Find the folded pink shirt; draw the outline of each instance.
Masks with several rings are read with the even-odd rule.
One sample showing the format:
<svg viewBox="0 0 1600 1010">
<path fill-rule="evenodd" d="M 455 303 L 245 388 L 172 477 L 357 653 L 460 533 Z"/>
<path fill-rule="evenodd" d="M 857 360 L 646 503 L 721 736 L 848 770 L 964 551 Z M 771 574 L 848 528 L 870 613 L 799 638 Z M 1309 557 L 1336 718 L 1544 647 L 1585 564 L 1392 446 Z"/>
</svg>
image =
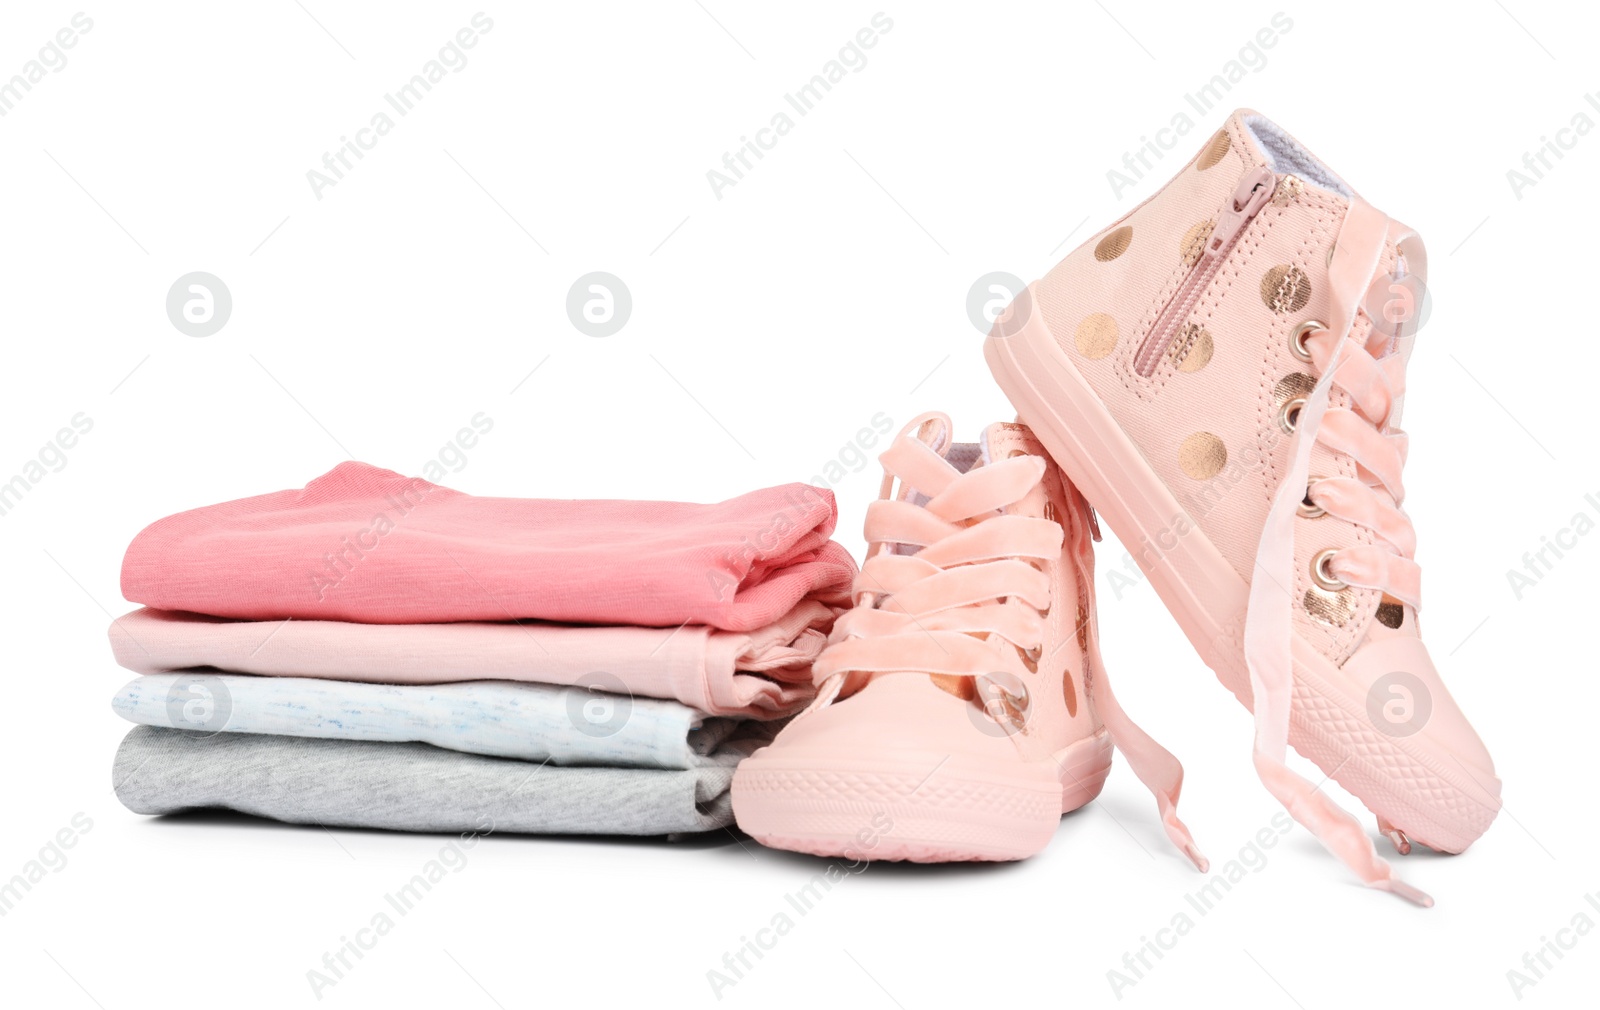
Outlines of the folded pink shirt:
<svg viewBox="0 0 1600 1010">
<path fill-rule="evenodd" d="M 821 650 L 835 615 L 831 607 L 805 600 L 774 624 L 748 632 L 728 632 L 700 626 L 669 628 L 577 626 L 524 622 L 387 625 L 323 621 L 244 621 L 149 609 L 138 610 L 113 621 L 108 635 L 118 664 L 144 675 L 208 668 L 238 673 L 398 684 L 430 684 L 483 680 L 507 680 L 582 686 L 633 696 L 675 699 L 709 714 L 769 720 L 792 714 L 812 699 L 811 664 Z"/>
<path fill-rule="evenodd" d="M 286 490 L 186 511 L 155 522 L 135 537 L 124 559 L 121 588 L 126 598 L 149 607 L 253 620 L 307 619 L 385 624 L 533 619 L 553 622 L 671 627 L 687 623 L 730 631 L 753 631 L 776 623 L 806 598 L 844 605 L 856 568 L 846 549 L 830 540 L 837 516 L 832 492 L 800 483 L 764 489 L 715 504 L 640 501 L 480 498 L 361 463 L 346 462 L 299 490 Z"/>
</svg>

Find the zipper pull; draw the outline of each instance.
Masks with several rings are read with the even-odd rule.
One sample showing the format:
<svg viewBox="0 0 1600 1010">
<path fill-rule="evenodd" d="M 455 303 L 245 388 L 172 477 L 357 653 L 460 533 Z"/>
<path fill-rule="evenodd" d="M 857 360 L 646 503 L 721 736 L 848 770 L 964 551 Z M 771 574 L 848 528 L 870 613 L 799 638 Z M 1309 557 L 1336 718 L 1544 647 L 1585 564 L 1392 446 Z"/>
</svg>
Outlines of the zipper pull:
<svg viewBox="0 0 1600 1010">
<path fill-rule="evenodd" d="M 1194 309 L 1205 287 L 1211 282 L 1247 225 L 1271 197 L 1277 186 L 1277 178 L 1271 170 L 1263 166 L 1250 170 L 1239 180 L 1231 200 L 1223 207 L 1201 253 L 1170 298 L 1136 352 L 1132 368 L 1140 377 L 1151 378 L 1178 333 L 1180 325 Z"/>
<path fill-rule="evenodd" d="M 1240 180 L 1230 205 L 1223 209 L 1202 253 L 1203 258 L 1210 258 L 1228 249 L 1249 221 L 1271 197 L 1277 185 L 1276 175 L 1269 169 L 1262 165 L 1246 173 Z"/>
</svg>

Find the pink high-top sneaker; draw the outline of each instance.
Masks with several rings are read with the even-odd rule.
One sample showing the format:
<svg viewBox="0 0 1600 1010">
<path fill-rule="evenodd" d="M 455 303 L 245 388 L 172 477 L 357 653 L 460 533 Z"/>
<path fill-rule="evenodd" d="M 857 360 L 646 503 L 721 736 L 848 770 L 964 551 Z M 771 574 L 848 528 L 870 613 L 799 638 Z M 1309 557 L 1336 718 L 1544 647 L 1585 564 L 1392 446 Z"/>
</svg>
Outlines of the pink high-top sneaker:
<svg viewBox="0 0 1600 1010">
<path fill-rule="evenodd" d="M 879 500 L 870 505 L 864 527 L 870 551 L 853 588 L 854 608 L 841 617 L 813 670 L 820 696 L 771 743 L 740 764 L 731 789 L 735 815 L 741 828 L 768 846 L 855 860 L 1019 860 L 1042 850 L 1053 837 L 1061 815 L 1094 799 L 1108 775 L 1114 742 L 1154 793 L 1169 837 L 1202 869 L 1205 865 L 1175 810 L 1182 781 L 1181 765 L 1122 715 L 1099 660 L 1093 596 L 1090 512 L 1023 425 L 991 424 L 977 444 L 952 444 L 950 418 L 931 412 L 913 419 L 880 457 L 886 471 Z"/>
<path fill-rule="evenodd" d="M 1353 818 L 1284 764 L 1288 742 L 1364 802 L 1402 854 L 1413 839 L 1445 852 L 1460 852 L 1485 831 L 1498 812 L 1500 787 L 1489 754 L 1448 693 L 1419 636 L 1420 576 L 1411 521 L 1402 509 L 1406 437 L 1398 421 L 1426 257 L 1419 237 L 1365 202 L 1305 148 L 1263 116 L 1241 110 L 1163 190 L 1075 251 L 1013 303 L 986 340 L 986 357 L 999 384 L 1060 466 L 1129 548 L 1202 657 L 1256 717 L 1254 765 L 1269 790 L 1367 883 L 1428 905 L 1432 900 L 1398 880 Z"/>
</svg>

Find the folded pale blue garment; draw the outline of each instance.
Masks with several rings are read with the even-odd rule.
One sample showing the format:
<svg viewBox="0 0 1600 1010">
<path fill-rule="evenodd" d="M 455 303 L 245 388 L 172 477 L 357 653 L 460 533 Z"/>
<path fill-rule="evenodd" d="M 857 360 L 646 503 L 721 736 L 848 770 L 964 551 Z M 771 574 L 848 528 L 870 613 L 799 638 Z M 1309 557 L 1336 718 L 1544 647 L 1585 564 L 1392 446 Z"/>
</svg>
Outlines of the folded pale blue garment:
<svg viewBox="0 0 1600 1010">
<path fill-rule="evenodd" d="M 477 681 L 432 685 L 390 685 L 321 679 L 197 673 L 141 675 L 128 683 L 113 699 L 113 710 L 133 723 L 207 733 L 226 732 L 376 742 L 420 742 L 455 751 L 562 765 L 675 769 L 687 769 L 726 764 L 719 752 L 741 721 L 708 716 L 676 701 L 604 693 L 577 687 L 503 681 Z"/>
</svg>

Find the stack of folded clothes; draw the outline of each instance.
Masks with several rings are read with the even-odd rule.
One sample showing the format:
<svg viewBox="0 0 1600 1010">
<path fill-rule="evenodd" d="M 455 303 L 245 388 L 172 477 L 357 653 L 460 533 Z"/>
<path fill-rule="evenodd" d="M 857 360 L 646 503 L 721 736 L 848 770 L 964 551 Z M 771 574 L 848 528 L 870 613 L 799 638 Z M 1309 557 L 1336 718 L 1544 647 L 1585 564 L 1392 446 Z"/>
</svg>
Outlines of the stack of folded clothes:
<svg viewBox="0 0 1600 1010">
<path fill-rule="evenodd" d="M 734 766 L 812 698 L 811 666 L 848 594 L 856 565 L 831 535 L 837 517 L 831 492 L 798 484 L 761 490 L 717 504 L 483 498 L 363 464 L 346 462 L 304 487 L 188 511 L 156 522 L 136 536 L 123 562 L 122 592 L 143 608 L 114 621 L 109 634 L 118 663 L 141 674 L 114 697 L 114 711 L 135 724 L 115 758 L 114 785 L 124 805 L 146 815 L 217 806 L 288 822 L 406 830 L 657 835 L 716 829 L 733 822 L 728 793 Z"/>
</svg>

